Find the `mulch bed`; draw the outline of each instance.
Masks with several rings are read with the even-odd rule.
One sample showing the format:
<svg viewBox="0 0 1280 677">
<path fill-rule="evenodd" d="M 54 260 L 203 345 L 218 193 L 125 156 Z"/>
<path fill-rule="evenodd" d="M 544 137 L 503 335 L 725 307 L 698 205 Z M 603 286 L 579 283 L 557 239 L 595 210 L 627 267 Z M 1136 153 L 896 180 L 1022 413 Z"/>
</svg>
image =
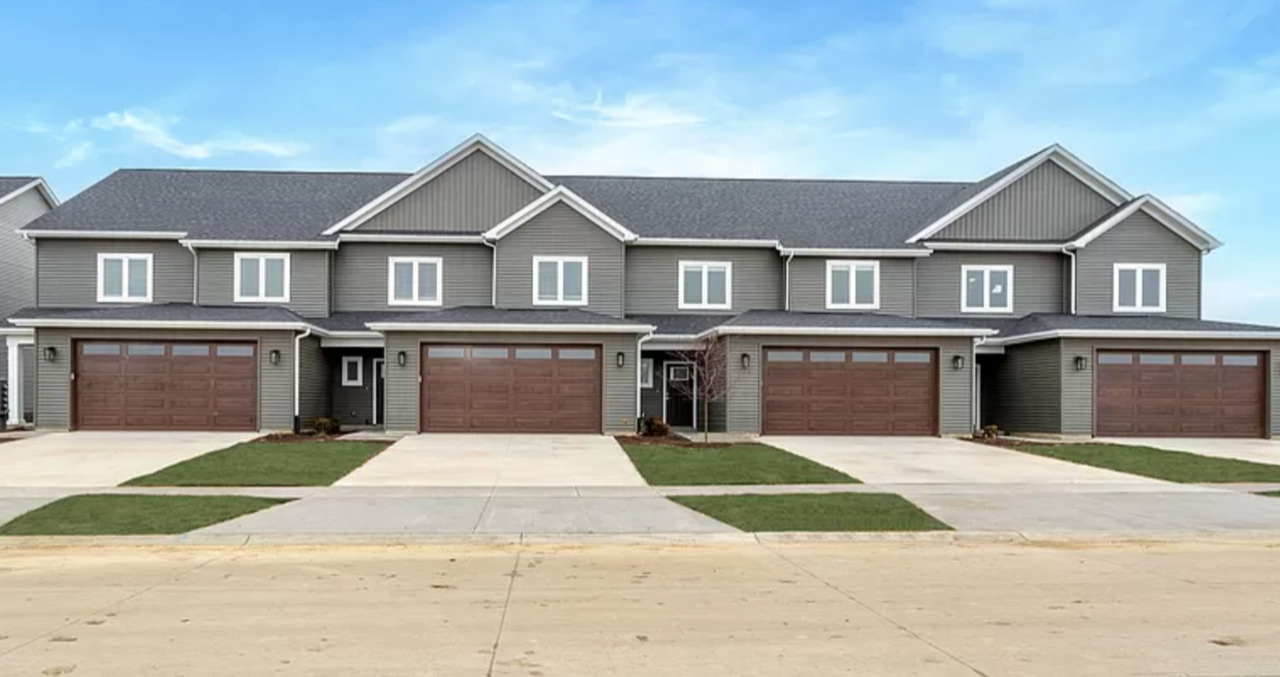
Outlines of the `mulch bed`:
<svg viewBox="0 0 1280 677">
<path fill-rule="evenodd" d="M 642 445 L 657 445 L 694 448 L 722 448 L 732 446 L 732 444 L 723 442 L 707 443 L 692 441 L 680 436 L 653 436 L 621 435 L 616 437 L 619 443 Z"/>
<path fill-rule="evenodd" d="M 252 440 L 256 442 L 285 443 L 304 443 L 327 442 L 339 441 L 339 436 L 331 436 L 311 434 L 281 433 L 274 433 Z M 340 440 L 346 442 L 361 440 Z"/>
</svg>

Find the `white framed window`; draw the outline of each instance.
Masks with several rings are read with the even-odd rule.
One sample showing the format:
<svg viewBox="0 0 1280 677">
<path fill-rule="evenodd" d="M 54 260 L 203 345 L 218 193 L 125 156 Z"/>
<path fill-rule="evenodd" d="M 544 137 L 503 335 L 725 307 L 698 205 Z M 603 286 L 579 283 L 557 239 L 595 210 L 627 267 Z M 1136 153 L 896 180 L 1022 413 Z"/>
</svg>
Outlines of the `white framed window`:
<svg viewBox="0 0 1280 677">
<path fill-rule="evenodd" d="M 98 253 L 97 258 L 97 302 L 102 303 L 151 303 L 153 298 L 153 254 L 143 254 Z"/>
<path fill-rule="evenodd" d="M 234 254 L 234 301 L 239 302 L 278 302 L 285 303 L 290 300 L 290 253 L 240 253 Z"/>
<path fill-rule="evenodd" d="M 826 308 L 831 309 L 879 309 L 879 261 L 850 261 L 828 260 L 826 264 Z"/>
<path fill-rule="evenodd" d="M 1163 313 L 1166 309 L 1166 264 L 1140 264 L 1118 263 L 1114 265 L 1113 280 L 1113 312 L 1148 312 Z"/>
<path fill-rule="evenodd" d="M 654 360 L 651 358 L 642 358 L 640 362 L 640 384 L 642 388 L 653 388 L 654 384 Z"/>
<path fill-rule="evenodd" d="M 1010 265 L 991 265 L 989 266 L 962 266 L 961 282 L 962 312 L 1001 313 L 1013 313 L 1014 268 Z"/>
<path fill-rule="evenodd" d="M 588 278 L 588 257 L 548 257 L 534 256 L 533 261 L 533 305 L 581 306 L 588 304 L 587 282 Z"/>
<path fill-rule="evenodd" d="M 732 305 L 732 262 L 723 262 L 679 261 L 678 293 L 678 309 L 730 309 Z"/>
<path fill-rule="evenodd" d="M 341 382 L 343 386 L 363 386 L 363 358 L 359 356 L 344 356 L 342 359 L 342 380 Z"/>
<path fill-rule="evenodd" d="M 435 257 L 388 257 L 388 305 L 440 306 L 442 302 L 442 259 Z"/>
</svg>

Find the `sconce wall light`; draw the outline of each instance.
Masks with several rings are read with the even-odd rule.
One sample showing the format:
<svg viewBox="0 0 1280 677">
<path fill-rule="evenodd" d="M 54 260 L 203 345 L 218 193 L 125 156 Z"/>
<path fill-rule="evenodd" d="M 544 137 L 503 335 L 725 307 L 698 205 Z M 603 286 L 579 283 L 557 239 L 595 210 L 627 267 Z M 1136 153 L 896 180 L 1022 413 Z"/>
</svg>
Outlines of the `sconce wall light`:
<svg viewBox="0 0 1280 677">
<path fill-rule="evenodd" d="M 56 362 L 57 351 L 56 347 L 49 346 L 44 349 L 43 353 L 45 361 L 51 363 Z"/>
<path fill-rule="evenodd" d="M 1075 371 L 1085 371 L 1088 365 L 1088 361 L 1086 357 L 1082 356 L 1075 356 L 1074 361 Z"/>
<path fill-rule="evenodd" d="M 271 350 L 269 354 L 269 360 L 272 365 L 278 365 L 280 361 L 281 355 L 280 350 Z"/>
<path fill-rule="evenodd" d="M 749 369 L 751 362 L 751 357 L 749 353 L 744 352 L 740 356 L 740 364 L 742 369 Z"/>
<path fill-rule="evenodd" d="M 396 357 L 396 361 L 398 366 L 402 367 L 406 366 L 407 362 L 407 355 L 405 351 L 399 351 Z"/>
<path fill-rule="evenodd" d="M 626 357 L 625 353 L 621 351 L 616 353 L 616 367 L 620 368 L 624 367 L 626 363 Z"/>
<path fill-rule="evenodd" d="M 951 360 L 953 370 L 962 370 L 964 367 L 964 357 L 961 355 L 954 355 Z"/>
</svg>

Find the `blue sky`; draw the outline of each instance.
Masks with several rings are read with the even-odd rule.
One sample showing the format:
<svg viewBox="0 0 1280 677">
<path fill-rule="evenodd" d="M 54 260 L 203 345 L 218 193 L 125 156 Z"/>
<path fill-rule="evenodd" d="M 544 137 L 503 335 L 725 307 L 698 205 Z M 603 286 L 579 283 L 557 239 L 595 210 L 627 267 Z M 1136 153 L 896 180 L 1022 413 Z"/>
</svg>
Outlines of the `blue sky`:
<svg viewBox="0 0 1280 677">
<path fill-rule="evenodd" d="M 1280 6 L 1273 0 L 923 0 L 912 2 L 589 2 L 553 0 L 505 3 L 227 1 L 215 3 L 121 2 L 16 3 L 6 8 L 0 31 L 5 67 L 0 78 L 0 173 L 43 173 L 64 200 L 119 167 L 168 167 L 414 170 L 475 131 L 484 132 L 540 171 L 555 173 L 953 179 L 972 180 L 1050 143 L 1060 142 L 1134 193 L 1153 192 L 1228 242 L 1206 261 L 1206 316 L 1280 324 L 1280 239 L 1276 235 L 1280 162 Z"/>
</svg>

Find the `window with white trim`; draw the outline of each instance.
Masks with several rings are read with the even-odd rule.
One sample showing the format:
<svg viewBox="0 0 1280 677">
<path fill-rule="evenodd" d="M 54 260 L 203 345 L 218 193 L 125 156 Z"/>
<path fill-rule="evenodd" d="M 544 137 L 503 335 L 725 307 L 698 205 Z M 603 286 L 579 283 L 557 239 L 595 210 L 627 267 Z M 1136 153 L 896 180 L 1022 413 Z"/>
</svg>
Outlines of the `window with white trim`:
<svg viewBox="0 0 1280 677">
<path fill-rule="evenodd" d="M 587 305 L 588 257 L 544 257 L 534 256 L 533 261 L 533 305 Z"/>
<path fill-rule="evenodd" d="M 831 309 L 879 309 L 879 261 L 846 261 L 828 260 L 826 266 L 826 308 Z"/>
<path fill-rule="evenodd" d="M 1013 291 L 1014 271 L 1012 265 L 1000 265 L 996 266 L 962 266 L 961 285 L 962 303 L 961 312 L 1006 313 L 1013 313 Z"/>
<path fill-rule="evenodd" d="M 99 253 L 97 257 L 98 272 L 97 301 L 101 303 L 148 303 L 152 302 L 153 264 L 153 254 L 143 254 Z"/>
<path fill-rule="evenodd" d="M 1166 309 L 1166 264 L 1136 264 L 1118 263 L 1114 265 L 1113 282 L 1113 312 L 1150 312 L 1163 313 Z"/>
<path fill-rule="evenodd" d="M 388 268 L 388 305 L 440 306 L 442 302 L 442 259 L 433 257 L 389 257 Z"/>
<path fill-rule="evenodd" d="M 678 295 L 678 309 L 730 309 L 732 305 L 732 262 L 679 261 Z"/>
<path fill-rule="evenodd" d="M 653 388 L 654 380 L 654 360 L 651 358 L 642 358 L 640 362 L 640 387 L 648 389 Z"/>
<path fill-rule="evenodd" d="M 235 253 L 234 258 L 234 285 L 236 302 L 288 302 L 290 298 L 290 253 Z"/>
<path fill-rule="evenodd" d="M 363 386 L 363 358 L 359 356 L 344 356 L 342 359 L 342 386 Z"/>
</svg>

